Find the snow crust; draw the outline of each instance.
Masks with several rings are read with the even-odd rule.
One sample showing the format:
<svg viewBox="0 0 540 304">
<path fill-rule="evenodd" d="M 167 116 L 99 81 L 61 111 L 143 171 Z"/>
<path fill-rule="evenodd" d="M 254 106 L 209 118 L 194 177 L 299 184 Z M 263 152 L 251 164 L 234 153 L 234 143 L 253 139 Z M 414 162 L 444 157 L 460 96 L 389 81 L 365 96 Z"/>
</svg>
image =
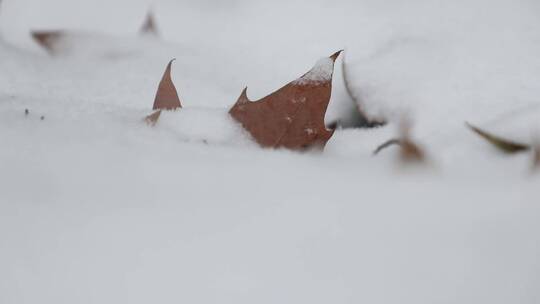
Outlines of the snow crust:
<svg viewBox="0 0 540 304">
<path fill-rule="evenodd" d="M 464 128 L 465 120 L 504 134 L 531 139 L 538 122 L 540 7 L 535 1 L 472 0 L 444 1 L 284 1 L 156 1 L 153 7 L 163 40 L 135 36 L 150 3 L 142 0 L 108 0 L 84 1 L 60 0 L 3 0 L 0 15 L 0 98 L 0 303 L 136 303 L 386 303 L 535 304 L 540 302 L 540 204 L 539 175 L 531 172 L 531 155 L 506 156 L 499 153 Z M 261 150 L 226 113 L 247 85 L 253 100 L 267 95 L 310 69 L 316 60 L 345 47 L 352 86 L 368 113 L 389 119 L 389 126 L 375 129 L 338 129 L 322 154 Z M 414 120 L 413 136 L 426 150 L 430 162 L 424 167 L 403 167 L 397 160 L 398 149 L 394 146 L 374 158 L 371 153 L 379 144 L 397 135 L 396 124 L 404 114 Z M 150 113 L 155 91 L 169 59 L 176 58 L 172 75 L 185 108 L 163 114 L 155 128 L 146 127 L 142 119 Z M 51 59 L 28 38 L 28 30 L 67 28 L 70 33 L 60 56 Z M 353 105 L 345 93 L 338 61 L 327 122 L 347 119 Z"/>
</svg>

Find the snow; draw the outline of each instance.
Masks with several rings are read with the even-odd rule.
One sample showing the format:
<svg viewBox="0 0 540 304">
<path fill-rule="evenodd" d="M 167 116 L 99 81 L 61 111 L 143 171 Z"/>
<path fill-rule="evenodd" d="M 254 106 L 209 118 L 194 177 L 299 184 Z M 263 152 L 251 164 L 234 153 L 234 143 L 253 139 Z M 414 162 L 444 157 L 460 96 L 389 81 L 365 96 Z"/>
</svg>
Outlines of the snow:
<svg viewBox="0 0 540 304">
<path fill-rule="evenodd" d="M 487 303 L 538 303 L 540 299 L 540 215 L 538 173 L 532 173 L 530 154 L 509 156 L 499 153 L 464 127 L 465 121 L 529 142 L 538 127 L 540 8 L 535 1 L 522 0 L 394 1 L 284 1 L 155 1 L 152 6 L 162 39 L 135 36 L 151 1 L 3 0 L 0 12 L 0 232 L 0 303 Z M 346 60 L 354 90 L 368 114 L 387 118 L 389 125 L 374 129 L 337 129 L 323 153 L 301 153 L 260 149 L 227 113 L 246 85 L 255 101 L 310 70 L 316 61 L 346 47 Z M 404 116 L 412 118 L 412 136 L 425 148 L 430 161 L 424 166 L 402 166 L 395 146 L 372 157 L 375 147 L 400 133 L 397 127 Z M 155 92 L 165 67 L 171 58 L 177 58 L 172 73 L 184 108 L 162 114 L 156 127 L 148 127 L 142 119 L 150 113 Z M 351 100 L 345 94 L 339 58 L 334 75 L 332 99 L 326 121 L 350 121 Z M 51 58 L 28 38 L 29 29 L 66 29 L 69 34 L 58 57 Z"/>
<path fill-rule="evenodd" d="M 333 71 L 334 67 L 334 60 L 331 58 L 321 58 L 315 65 L 311 70 L 300 78 L 293 82 L 298 85 L 302 85 L 314 83 L 324 83 L 332 80 Z"/>
<path fill-rule="evenodd" d="M 383 30 L 371 33 L 367 30 L 360 36 L 377 37 L 377 44 L 371 38 L 354 45 L 348 58 L 351 78 L 356 85 L 353 91 L 362 101 L 362 107 L 368 116 L 395 121 L 405 114 L 411 116 L 417 124 L 416 130 L 420 136 L 442 145 L 448 144 L 448 137 L 438 142 L 439 130 L 448 130 L 466 137 L 463 121 L 468 121 L 529 142 L 531 134 L 539 129 L 540 107 L 537 97 L 540 93 L 539 59 L 537 55 L 540 50 L 538 8 L 536 3 L 528 1 L 517 1 L 497 0 L 493 1 L 457 1 L 446 3 L 432 1 L 413 3 L 410 9 L 427 13 L 420 14 L 415 22 L 410 22 L 410 15 L 401 13 L 398 8 L 387 13 L 389 21 L 383 24 Z M 516 129 L 512 124 L 521 126 Z"/>
</svg>

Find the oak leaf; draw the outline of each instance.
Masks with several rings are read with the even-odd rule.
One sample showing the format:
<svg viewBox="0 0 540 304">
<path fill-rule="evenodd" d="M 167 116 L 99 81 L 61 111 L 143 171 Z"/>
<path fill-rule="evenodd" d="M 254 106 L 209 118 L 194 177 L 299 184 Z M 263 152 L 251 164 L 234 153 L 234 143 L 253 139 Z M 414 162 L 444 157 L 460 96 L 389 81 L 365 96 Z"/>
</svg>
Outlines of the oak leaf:
<svg viewBox="0 0 540 304">
<path fill-rule="evenodd" d="M 162 110 L 174 110 L 178 109 L 182 107 L 181 102 L 171 76 L 172 64 L 174 60 L 173 58 L 168 64 L 160 82 L 157 90 L 153 106 L 153 110 L 158 110 L 145 118 L 146 122 L 151 125 L 155 125 L 159 118 Z"/>
<path fill-rule="evenodd" d="M 250 101 L 247 95 L 247 87 L 242 93 L 235 105 L 230 109 L 229 114 L 245 128 L 262 147 L 275 148 L 286 148 L 296 150 L 302 150 L 315 147 L 324 147 L 333 134 L 334 130 L 328 130 L 325 125 L 324 119 L 331 95 L 334 64 L 341 51 L 321 60 L 307 73 L 296 80 L 291 82 L 280 89 L 258 101 Z"/>
</svg>

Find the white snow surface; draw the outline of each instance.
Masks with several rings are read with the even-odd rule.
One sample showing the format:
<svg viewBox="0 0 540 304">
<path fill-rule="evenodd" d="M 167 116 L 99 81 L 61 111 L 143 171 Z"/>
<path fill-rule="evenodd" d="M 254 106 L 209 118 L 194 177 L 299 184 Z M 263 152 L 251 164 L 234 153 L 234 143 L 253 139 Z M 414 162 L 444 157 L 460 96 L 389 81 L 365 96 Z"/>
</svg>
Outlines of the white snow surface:
<svg viewBox="0 0 540 304">
<path fill-rule="evenodd" d="M 540 302 L 540 175 L 531 172 L 531 155 L 502 155 L 464 128 L 465 121 L 529 142 L 538 130 L 540 103 L 540 5 L 533 0 L 381 1 L 372 0 L 344 1 L 235 1 L 60 0 L 2 0 L 0 12 L 0 303 L 136 303 L 381 303 L 535 304 Z M 227 112 L 246 85 L 256 101 L 311 69 L 316 61 L 346 47 L 346 60 L 355 92 L 368 114 L 389 119 L 389 126 L 375 129 L 338 129 L 322 154 L 260 149 Z M 404 166 L 399 163 L 396 146 L 374 157 L 370 154 L 381 143 L 398 134 L 394 126 L 406 115 L 414 124 L 413 135 L 430 156 L 426 166 Z M 185 108 L 164 113 L 154 128 L 144 124 L 165 66 L 174 57 L 173 78 Z M 66 29 L 70 33 L 59 56 L 51 58 L 28 38 L 30 29 Z M 327 122 L 349 119 L 352 104 L 344 89 L 338 60 Z M 155 13 L 162 39 L 135 35 L 151 5 Z"/>
</svg>

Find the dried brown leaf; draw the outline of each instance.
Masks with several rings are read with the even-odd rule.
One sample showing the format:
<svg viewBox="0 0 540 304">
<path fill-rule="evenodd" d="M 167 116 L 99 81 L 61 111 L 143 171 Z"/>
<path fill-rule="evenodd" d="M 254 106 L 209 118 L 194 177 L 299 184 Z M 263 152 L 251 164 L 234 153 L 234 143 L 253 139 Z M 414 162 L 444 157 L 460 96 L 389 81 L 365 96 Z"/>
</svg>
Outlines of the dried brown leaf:
<svg viewBox="0 0 540 304">
<path fill-rule="evenodd" d="M 163 76 L 159 84 L 154 103 L 153 110 L 174 110 L 182 107 L 179 97 L 171 76 L 171 70 L 173 59 L 168 64 L 165 71 Z"/>
<path fill-rule="evenodd" d="M 334 64 L 341 51 L 339 51 L 328 58 L 320 61 L 315 67 L 298 79 L 286 85 L 277 91 L 258 101 L 251 102 L 247 96 L 247 87 L 242 93 L 235 105 L 229 111 L 230 115 L 244 127 L 262 147 L 277 148 L 284 148 L 300 150 L 316 147 L 323 147 L 333 134 L 333 130 L 327 130 L 323 120 L 330 100 L 332 85 L 332 77 Z"/>
<path fill-rule="evenodd" d="M 172 80 L 171 73 L 173 58 L 168 64 L 160 82 L 157 90 L 156 95 L 153 106 L 153 110 L 158 110 L 153 113 L 145 117 L 145 121 L 148 125 L 153 126 L 157 123 L 160 117 L 162 110 L 174 110 L 178 109 L 182 107 L 177 91 Z"/>
<path fill-rule="evenodd" d="M 161 114 L 161 110 L 159 110 L 149 115 L 145 118 L 145 122 L 149 125 L 151 126 L 155 126 L 157 122 L 158 121 Z"/>
<path fill-rule="evenodd" d="M 517 142 L 497 136 L 472 125 L 466 122 L 467 127 L 475 133 L 484 139 L 495 147 L 499 150 L 505 153 L 511 154 L 516 153 L 527 151 L 531 149 L 531 146 L 527 144 Z"/>
<path fill-rule="evenodd" d="M 141 28 L 140 29 L 139 33 L 145 35 L 159 36 L 159 32 L 157 28 L 154 15 L 152 11 L 149 11 L 146 16 L 143 24 Z"/>
<path fill-rule="evenodd" d="M 57 31 L 34 31 L 31 33 L 34 40 L 50 54 L 55 54 L 57 45 L 60 40 L 64 37 L 65 33 L 59 30 Z"/>
<path fill-rule="evenodd" d="M 406 163 L 415 162 L 424 162 L 426 159 L 425 153 L 421 147 L 409 138 L 400 141 L 401 150 L 400 157 L 402 161 L 402 162 Z"/>
</svg>

